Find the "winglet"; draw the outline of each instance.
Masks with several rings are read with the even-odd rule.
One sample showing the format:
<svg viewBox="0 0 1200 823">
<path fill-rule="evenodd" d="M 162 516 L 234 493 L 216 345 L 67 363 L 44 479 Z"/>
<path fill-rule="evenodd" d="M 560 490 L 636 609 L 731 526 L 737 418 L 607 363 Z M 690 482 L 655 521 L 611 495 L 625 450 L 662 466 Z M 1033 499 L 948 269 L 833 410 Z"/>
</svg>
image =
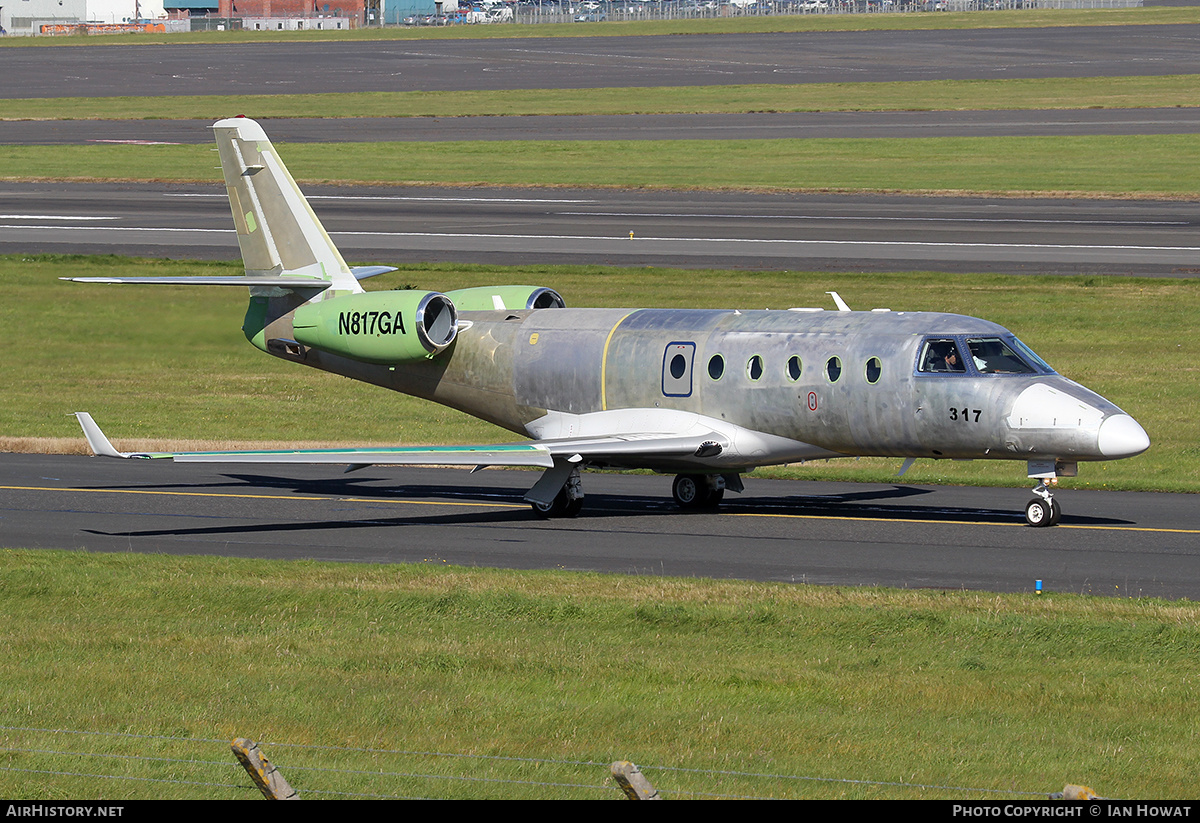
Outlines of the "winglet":
<svg viewBox="0 0 1200 823">
<path fill-rule="evenodd" d="M 88 412 L 76 412 L 75 415 L 82 428 L 90 448 L 96 456 L 120 458 L 131 458 L 131 454 L 116 450 L 106 436 L 95 422 Z"/>
<path fill-rule="evenodd" d="M 839 311 L 843 312 L 847 312 L 851 311 L 850 307 L 836 291 L 829 291 L 825 293 L 832 297 Z"/>
</svg>

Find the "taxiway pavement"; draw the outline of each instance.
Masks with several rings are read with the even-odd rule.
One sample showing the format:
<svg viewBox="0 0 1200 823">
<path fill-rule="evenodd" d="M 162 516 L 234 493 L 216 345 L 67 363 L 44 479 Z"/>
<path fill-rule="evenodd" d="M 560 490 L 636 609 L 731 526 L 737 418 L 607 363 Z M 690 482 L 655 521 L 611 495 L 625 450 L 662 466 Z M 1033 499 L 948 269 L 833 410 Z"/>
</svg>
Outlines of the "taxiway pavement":
<svg viewBox="0 0 1200 823">
<path fill-rule="evenodd" d="M 359 262 L 397 263 L 439 261 L 504 264 L 569 263 L 783 270 L 870 271 L 936 270 L 969 272 L 1126 274 L 1190 277 L 1200 273 L 1200 213 L 1187 201 L 1100 201 L 1044 199 L 772 194 L 630 190 L 445 189 L 408 187 L 310 187 L 306 190 L 317 213 L 347 258 Z M 237 245 L 223 187 L 143 184 L 0 183 L 0 253 L 43 251 L 202 259 L 237 259 Z"/>
<path fill-rule="evenodd" d="M 728 495 L 719 513 L 682 513 L 670 501 L 670 478 L 642 475 L 586 474 L 586 508 L 578 518 L 540 521 L 520 498 L 537 477 L 533 472 L 373 468 L 345 476 L 339 468 L 207 466 L 80 457 L 0 454 L 0 528 L 5 546 L 364 562 L 415 562 L 749 579 L 795 583 L 1032 592 L 1040 579 L 1046 592 L 1195 599 L 1200 596 L 1200 536 L 1190 496 L 1062 490 L 1063 524 L 1043 530 L 1023 526 L 1022 508 L 1030 493 L 1024 490 L 758 480 L 747 478 L 745 495 Z"/>
<path fill-rule="evenodd" d="M 1200 73 L 1200 24 L 852 32 L 824 32 L 604 37 L 460 39 L 168 45 L 115 45 L 0 49 L 0 98 L 311 93 L 629 87 L 967 79 L 1136 76 Z"/>
</svg>

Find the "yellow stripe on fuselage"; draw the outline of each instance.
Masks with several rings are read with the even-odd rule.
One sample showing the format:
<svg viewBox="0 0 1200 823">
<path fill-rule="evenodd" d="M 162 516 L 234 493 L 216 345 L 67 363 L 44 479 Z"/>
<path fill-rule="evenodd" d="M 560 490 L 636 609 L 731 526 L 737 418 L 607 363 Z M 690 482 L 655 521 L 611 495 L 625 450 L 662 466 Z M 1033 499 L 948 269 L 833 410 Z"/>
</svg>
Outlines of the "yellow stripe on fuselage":
<svg viewBox="0 0 1200 823">
<path fill-rule="evenodd" d="M 625 315 L 613 326 L 608 335 L 605 342 L 602 355 L 601 380 L 601 401 L 600 405 L 602 411 L 607 410 L 607 399 L 606 395 L 607 383 L 607 363 L 609 347 L 612 339 L 616 331 L 625 320 L 635 312 L 631 311 Z"/>
</svg>

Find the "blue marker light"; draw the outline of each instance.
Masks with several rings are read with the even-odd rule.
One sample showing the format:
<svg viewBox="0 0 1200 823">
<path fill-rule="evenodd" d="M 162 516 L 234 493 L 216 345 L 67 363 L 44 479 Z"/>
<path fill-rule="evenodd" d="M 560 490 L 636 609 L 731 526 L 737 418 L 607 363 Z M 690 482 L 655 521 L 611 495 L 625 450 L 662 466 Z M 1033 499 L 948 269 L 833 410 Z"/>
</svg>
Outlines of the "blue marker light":
<svg viewBox="0 0 1200 823">
<path fill-rule="evenodd" d="M 1040 595 L 1042 593 L 1043 583 L 1042 579 L 1035 580 L 1035 590 L 1036 594 Z"/>
</svg>

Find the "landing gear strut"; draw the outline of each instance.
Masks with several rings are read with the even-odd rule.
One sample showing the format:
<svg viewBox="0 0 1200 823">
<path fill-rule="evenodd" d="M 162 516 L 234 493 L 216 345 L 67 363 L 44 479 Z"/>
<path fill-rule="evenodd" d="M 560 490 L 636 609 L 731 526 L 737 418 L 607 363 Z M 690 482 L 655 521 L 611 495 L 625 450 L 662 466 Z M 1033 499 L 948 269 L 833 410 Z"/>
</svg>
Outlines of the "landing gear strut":
<svg viewBox="0 0 1200 823">
<path fill-rule="evenodd" d="M 1061 517 L 1061 506 L 1052 498 L 1054 497 L 1043 479 L 1033 491 L 1037 496 L 1028 502 L 1025 509 L 1025 515 L 1027 524 L 1034 527 L 1045 527 L 1057 525 Z"/>
<path fill-rule="evenodd" d="M 675 501 L 683 509 L 717 508 L 723 498 L 726 486 L 724 478 L 720 475 L 679 474 L 674 478 L 672 492 Z"/>
</svg>

